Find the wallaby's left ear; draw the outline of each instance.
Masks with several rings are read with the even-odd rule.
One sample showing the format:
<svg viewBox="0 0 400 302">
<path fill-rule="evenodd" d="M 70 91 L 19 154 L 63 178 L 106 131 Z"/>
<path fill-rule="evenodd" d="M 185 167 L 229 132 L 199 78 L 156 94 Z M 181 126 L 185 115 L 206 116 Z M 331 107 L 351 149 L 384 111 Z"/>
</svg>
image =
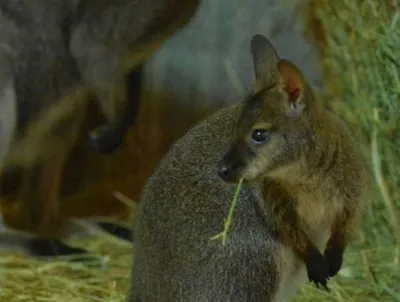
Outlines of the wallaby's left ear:
<svg viewBox="0 0 400 302">
<path fill-rule="evenodd" d="M 279 74 L 280 82 L 284 91 L 288 94 L 289 107 L 297 111 L 301 111 L 312 104 L 310 104 L 313 98 L 313 93 L 310 87 L 305 78 L 299 69 L 291 62 L 282 58 L 278 63 L 278 70 Z"/>
<path fill-rule="evenodd" d="M 276 84 L 278 80 L 278 74 L 277 65 L 279 58 L 277 52 L 270 41 L 264 36 L 260 34 L 257 34 L 252 37 L 251 42 L 251 51 L 253 62 L 255 77 L 255 81 L 254 90 L 255 92 L 259 91 L 264 88 L 272 86 Z"/>
</svg>

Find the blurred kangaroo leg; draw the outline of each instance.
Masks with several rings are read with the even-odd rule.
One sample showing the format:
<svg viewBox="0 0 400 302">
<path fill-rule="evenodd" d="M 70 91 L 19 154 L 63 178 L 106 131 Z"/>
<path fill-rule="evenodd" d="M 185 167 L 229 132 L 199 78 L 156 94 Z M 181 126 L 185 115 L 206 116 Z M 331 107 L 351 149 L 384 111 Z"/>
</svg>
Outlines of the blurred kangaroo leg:
<svg viewBox="0 0 400 302">
<path fill-rule="evenodd" d="M 50 258 L 60 256 L 76 256 L 71 260 L 75 261 L 90 260 L 97 257 L 84 249 L 64 243 L 59 239 L 49 238 L 43 237 L 33 234 L 11 229 L 4 225 L 3 217 L 0 214 L 0 250 L 5 252 L 22 253 L 23 255 L 44 258 Z M 73 225 L 67 223 L 66 226 L 67 232 L 65 232 L 64 237 L 68 237 L 68 233 L 77 234 L 89 235 L 87 230 L 82 227 L 78 228 Z M 79 258 L 75 257 L 79 254 Z"/>
<path fill-rule="evenodd" d="M 24 236 L 19 236 L 15 234 L 11 233 L 5 233 L 0 235 L 0 250 L 11 252 L 19 252 L 25 255 L 36 257 L 43 257 L 50 258 L 60 256 L 85 255 L 89 256 L 90 255 L 86 250 L 68 245 L 59 240 L 46 238 L 35 236 L 28 237 Z"/>
<path fill-rule="evenodd" d="M 35 167 L 25 170 L 23 186 L 19 195 L 19 200 L 22 206 L 22 201 L 26 200 L 28 207 L 21 212 L 28 215 L 24 219 L 28 226 L 38 234 L 44 236 L 50 236 L 54 235 L 61 225 L 59 210 L 59 193 L 60 189 L 62 172 L 71 146 L 73 142 L 65 143 L 65 149 L 61 150 L 52 156 L 46 161 L 38 163 Z M 32 229 L 33 225 L 36 228 Z"/>
<path fill-rule="evenodd" d="M 69 261 L 89 262 L 93 265 L 97 264 L 92 262 L 99 259 L 97 255 L 83 248 L 68 244 L 68 240 L 75 237 L 82 238 L 89 238 L 98 236 L 105 232 L 117 237 L 123 240 L 131 242 L 130 234 L 128 228 L 117 222 L 110 221 L 78 219 L 80 220 L 70 220 L 66 222 L 60 234 L 59 238 L 49 238 L 11 229 L 4 225 L 0 214 L 0 250 L 7 252 L 17 252 L 32 257 L 49 259 L 61 256 L 73 256 Z"/>
<path fill-rule="evenodd" d="M 11 211 L 3 211 L 4 219 L 7 224 L 15 228 L 22 229 L 35 232 L 40 235 L 47 236 L 55 235 L 59 229 L 58 196 L 61 175 L 66 157 L 77 137 L 82 120 L 84 116 L 88 94 L 84 92 L 78 92 L 59 101 L 46 111 L 28 127 L 26 132 L 23 136 L 13 147 L 0 175 L 0 194 L 2 201 L 6 201 L 9 205 L 16 202 Z"/>
</svg>

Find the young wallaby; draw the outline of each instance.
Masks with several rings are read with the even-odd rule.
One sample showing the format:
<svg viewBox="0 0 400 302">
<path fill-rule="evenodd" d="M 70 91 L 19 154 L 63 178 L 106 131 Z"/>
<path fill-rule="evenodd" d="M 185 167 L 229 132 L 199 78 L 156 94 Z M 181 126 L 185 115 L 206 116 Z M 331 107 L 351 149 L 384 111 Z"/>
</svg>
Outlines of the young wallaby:
<svg viewBox="0 0 400 302">
<path fill-rule="evenodd" d="M 362 216 L 368 177 L 366 167 L 354 138 L 343 121 L 336 116 L 318 99 L 298 68 L 293 63 L 279 58 L 270 42 L 264 36 L 256 35 L 252 41 L 252 48 L 256 79 L 255 91 L 243 106 L 236 130 L 234 142 L 219 164 L 219 175 L 228 182 L 238 183 L 241 178 L 246 183 L 258 183 L 261 188 L 260 205 L 277 227 L 277 231 L 285 244 L 290 245 L 305 262 L 310 280 L 327 288 L 326 281 L 340 270 L 345 249 Z M 324 256 L 312 239 L 324 232 L 328 233 L 329 238 Z"/>
<path fill-rule="evenodd" d="M 293 63 L 279 58 L 270 42 L 264 36 L 256 35 L 252 42 L 252 52 L 255 59 L 256 89 L 244 105 L 236 129 L 235 141 L 219 164 L 219 174 L 225 181 L 236 183 L 241 179 L 248 183 L 259 182 L 262 192 L 261 207 L 267 211 L 273 210 L 273 219 L 284 242 L 292 246 L 301 258 L 306 262 L 310 279 L 326 286 L 326 279 L 335 275 L 341 268 L 344 251 L 363 214 L 365 193 L 368 179 L 366 167 L 354 138 L 343 121 L 336 116 L 318 99 L 298 68 Z M 321 233 L 323 229 L 330 235 L 324 257 L 306 233 Z"/>
<path fill-rule="evenodd" d="M 199 0 L 155 0 L 149 1 L 113 0 L 88 1 L 84 0 L 5 0 L 0 2 L 0 61 L 2 69 L 0 73 L 1 139 L 0 156 L 1 182 L 0 191 L 2 203 L 12 200 L 19 200 L 19 206 L 12 210 L 26 216 L 27 225 L 39 227 L 43 211 L 57 213 L 56 202 L 46 200 L 57 198 L 57 185 L 65 159 L 76 138 L 79 127 L 84 116 L 87 102 L 91 99 L 96 99 L 109 123 L 92 134 L 91 145 L 104 152 L 112 152 L 122 143 L 125 132 L 134 119 L 137 100 L 128 101 L 126 76 L 128 72 L 140 66 L 149 57 L 172 35 L 189 21 L 195 12 Z M 46 198 L 43 191 L 52 191 Z M 52 223 L 42 223 L 48 227 Z"/>
<path fill-rule="evenodd" d="M 139 206 L 135 237 L 131 287 L 128 300 L 132 302 L 161 301 L 283 301 L 293 294 L 306 278 L 303 253 L 299 255 L 297 242 L 304 242 L 313 248 L 308 252 L 307 267 L 310 276 L 315 282 L 324 284 L 329 274 L 325 262 L 318 251 L 325 248 L 328 235 L 335 234 L 329 242 L 327 252 L 328 261 L 332 264 L 331 273 L 337 271 L 344 246 L 352 229 L 353 218 L 361 213 L 364 169 L 360 158 L 343 123 L 324 111 L 312 97 L 312 91 L 291 63 L 279 61 L 274 49 L 265 37 L 256 34 L 251 41 L 252 54 L 256 78 L 254 91 L 244 103 L 222 109 L 198 124 L 172 146 L 146 184 Z M 235 181 L 241 177 L 254 180 L 268 168 L 275 173 L 271 180 L 265 177 L 247 183 L 240 192 L 226 245 L 210 238 L 221 231 L 236 187 L 223 179 Z M 280 181 L 279 175 L 287 177 L 289 169 L 293 169 L 293 181 L 307 180 L 318 186 L 301 194 L 302 183 L 280 188 L 276 183 Z M 282 122 L 270 136 L 270 146 L 263 149 L 246 134 L 254 127 L 254 140 L 261 140 L 270 133 L 261 131 L 271 122 Z M 297 103 L 293 108 L 289 105 L 289 93 L 285 86 L 294 88 L 290 96 L 294 96 L 296 87 L 304 88 L 297 91 L 299 100 L 310 100 L 310 104 Z M 297 177 L 303 162 L 310 171 L 322 171 L 314 177 Z M 242 137 L 242 148 L 234 147 L 226 158 L 231 160 L 220 163 L 233 140 L 239 142 Z M 351 157 L 350 174 L 336 173 Z M 345 206 L 337 187 L 343 183 L 347 193 Z M 317 131 L 327 129 L 320 124 L 319 115 L 333 128 L 326 133 Z M 335 186 L 320 196 L 319 186 Z M 312 154 L 316 162 L 307 162 L 307 154 Z M 231 131 L 239 124 L 242 132 Z M 298 226 L 303 219 L 309 227 Z M 327 147 L 327 136 L 333 148 Z M 340 179 L 326 178 L 332 174 Z M 283 197 L 286 204 L 279 204 Z M 274 180 L 269 189 L 267 183 Z M 295 204 L 290 193 L 297 199 Z M 297 219 L 294 226 L 291 218 Z M 299 86 L 300 78 L 304 86 Z M 280 192 L 288 192 L 286 197 Z"/>
</svg>

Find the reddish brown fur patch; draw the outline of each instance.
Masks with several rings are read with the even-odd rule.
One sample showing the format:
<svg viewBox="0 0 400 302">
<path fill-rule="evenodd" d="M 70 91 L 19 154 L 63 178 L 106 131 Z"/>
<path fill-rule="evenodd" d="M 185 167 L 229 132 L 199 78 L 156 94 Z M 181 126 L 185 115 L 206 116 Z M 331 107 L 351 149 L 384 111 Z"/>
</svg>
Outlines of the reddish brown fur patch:
<svg viewBox="0 0 400 302">
<path fill-rule="evenodd" d="M 290 96 L 290 101 L 292 102 L 296 100 L 300 95 L 301 91 L 301 89 L 298 84 L 293 79 L 289 79 L 285 86 L 285 89 Z"/>
<path fill-rule="evenodd" d="M 282 59 L 279 63 L 279 72 L 281 76 L 282 81 L 284 85 L 284 90 L 289 94 L 290 98 L 290 102 L 295 102 L 300 96 L 303 90 L 305 85 L 305 81 L 301 73 L 298 69 L 294 64 L 290 62 Z"/>
</svg>

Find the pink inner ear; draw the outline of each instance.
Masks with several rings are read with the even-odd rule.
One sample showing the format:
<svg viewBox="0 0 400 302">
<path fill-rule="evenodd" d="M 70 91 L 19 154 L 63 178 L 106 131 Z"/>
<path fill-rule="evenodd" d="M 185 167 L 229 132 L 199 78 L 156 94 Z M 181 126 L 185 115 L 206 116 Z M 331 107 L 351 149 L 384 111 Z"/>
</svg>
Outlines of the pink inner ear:
<svg viewBox="0 0 400 302">
<path fill-rule="evenodd" d="M 304 88 L 304 80 L 300 72 L 294 64 L 283 59 L 279 63 L 279 71 L 283 81 L 285 90 L 289 95 L 289 102 L 294 103 L 298 100 L 302 93 Z"/>
<path fill-rule="evenodd" d="M 285 84 L 285 89 L 289 95 L 290 97 L 290 102 L 295 102 L 298 98 L 300 96 L 301 90 L 300 83 L 299 83 L 294 79 L 287 79 L 286 86 Z"/>
</svg>

